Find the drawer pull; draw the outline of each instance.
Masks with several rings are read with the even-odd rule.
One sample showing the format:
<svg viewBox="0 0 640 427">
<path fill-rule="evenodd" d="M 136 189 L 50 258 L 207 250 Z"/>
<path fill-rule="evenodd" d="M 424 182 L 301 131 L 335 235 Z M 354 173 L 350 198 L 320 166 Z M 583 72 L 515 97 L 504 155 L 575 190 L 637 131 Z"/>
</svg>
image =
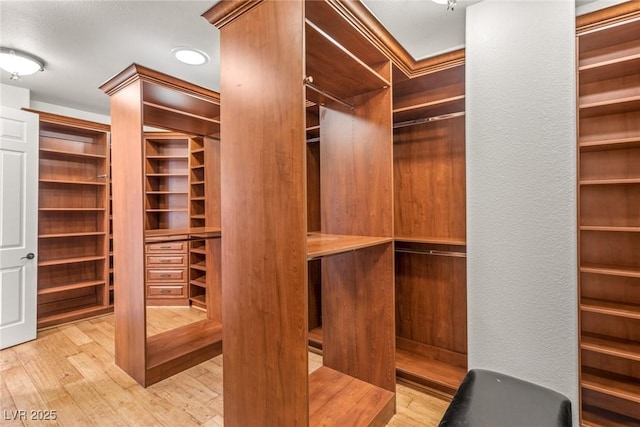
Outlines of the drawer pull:
<svg viewBox="0 0 640 427">
<path fill-rule="evenodd" d="M 161 246 L 158 248 L 163 249 L 172 249 L 172 247 L 170 246 Z"/>
<path fill-rule="evenodd" d="M 161 290 L 160 293 L 163 294 L 168 294 L 172 292 L 169 290 Z"/>
<path fill-rule="evenodd" d="M 168 274 L 161 274 L 160 277 L 163 278 L 169 278 L 173 276 L 169 274 Z"/>
<path fill-rule="evenodd" d="M 169 263 L 172 261 L 167 259 L 163 259 L 159 261 L 161 262 L 159 263 Z"/>
</svg>

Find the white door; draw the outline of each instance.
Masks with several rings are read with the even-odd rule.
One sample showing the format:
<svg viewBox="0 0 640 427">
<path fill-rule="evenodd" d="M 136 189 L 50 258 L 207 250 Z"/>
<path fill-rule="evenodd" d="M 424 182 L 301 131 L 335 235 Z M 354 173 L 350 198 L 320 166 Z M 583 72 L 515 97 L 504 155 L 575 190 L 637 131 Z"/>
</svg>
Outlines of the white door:
<svg viewBox="0 0 640 427">
<path fill-rule="evenodd" d="M 0 350 L 36 338 L 37 314 L 37 268 L 38 168 L 39 124 L 37 114 L 1 106 L 0 111 Z"/>
</svg>

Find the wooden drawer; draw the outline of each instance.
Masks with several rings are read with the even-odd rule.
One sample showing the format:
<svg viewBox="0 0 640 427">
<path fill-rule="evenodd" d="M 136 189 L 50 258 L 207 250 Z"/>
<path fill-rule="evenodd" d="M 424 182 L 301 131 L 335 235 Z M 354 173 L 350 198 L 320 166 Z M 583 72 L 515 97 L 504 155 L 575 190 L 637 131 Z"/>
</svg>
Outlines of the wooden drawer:
<svg viewBox="0 0 640 427">
<path fill-rule="evenodd" d="M 175 268 L 177 269 L 170 268 L 162 269 L 159 268 L 155 269 L 146 269 L 146 278 L 147 282 L 174 282 L 187 283 L 187 268 Z"/>
<path fill-rule="evenodd" d="M 146 252 L 153 253 L 177 253 L 186 252 L 188 248 L 187 242 L 165 242 L 163 243 L 155 243 L 146 245 Z"/>
<path fill-rule="evenodd" d="M 157 255 L 146 255 L 146 267 L 166 267 L 170 268 L 175 267 L 187 267 L 188 263 L 188 256 L 185 252 L 185 254 Z"/>
<path fill-rule="evenodd" d="M 179 284 L 168 284 L 164 285 L 147 285 L 147 296 L 154 298 L 182 298 L 186 297 L 186 286 Z"/>
</svg>

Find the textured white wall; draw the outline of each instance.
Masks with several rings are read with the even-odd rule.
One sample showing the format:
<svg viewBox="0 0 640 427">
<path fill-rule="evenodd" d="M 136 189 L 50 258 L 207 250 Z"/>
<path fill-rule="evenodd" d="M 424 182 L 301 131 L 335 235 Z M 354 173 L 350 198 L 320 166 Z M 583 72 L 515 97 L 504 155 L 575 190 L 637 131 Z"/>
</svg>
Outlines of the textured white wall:
<svg viewBox="0 0 640 427">
<path fill-rule="evenodd" d="M 467 8 L 466 31 L 466 101 L 468 273 L 468 336 L 469 368 L 483 368 L 503 372 L 553 389 L 571 398 L 575 425 L 577 425 L 578 395 L 576 216 L 575 10 L 573 1 L 509 1 L 487 0 Z"/>
</svg>

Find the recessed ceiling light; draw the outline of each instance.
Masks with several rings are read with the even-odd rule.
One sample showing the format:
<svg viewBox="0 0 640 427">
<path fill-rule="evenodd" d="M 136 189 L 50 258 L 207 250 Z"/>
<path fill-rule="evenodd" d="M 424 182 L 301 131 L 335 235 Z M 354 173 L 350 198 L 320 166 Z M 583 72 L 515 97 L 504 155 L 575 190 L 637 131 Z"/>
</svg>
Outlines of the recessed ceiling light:
<svg viewBox="0 0 640 427">
<path fill-rule="evenodd" d="M 196 49 L 184 47 L 178 47 L 173 49 L 172 48 L 172 53 L 176 59 L 180 62 L 190 65 L 201 65 L 207 63 L 209 59 L 208 55 L 202 51 Z"/>
<path fill-rule="evenodd" d="M 44 70 L 44 61 L 30 54 L 14 49 L 4 47 L 0 47 L 0 67 L 11 74 L 11 80 L 20 80 L 21 76 L 34 74 L 35 72 Z"/>
</svg>

